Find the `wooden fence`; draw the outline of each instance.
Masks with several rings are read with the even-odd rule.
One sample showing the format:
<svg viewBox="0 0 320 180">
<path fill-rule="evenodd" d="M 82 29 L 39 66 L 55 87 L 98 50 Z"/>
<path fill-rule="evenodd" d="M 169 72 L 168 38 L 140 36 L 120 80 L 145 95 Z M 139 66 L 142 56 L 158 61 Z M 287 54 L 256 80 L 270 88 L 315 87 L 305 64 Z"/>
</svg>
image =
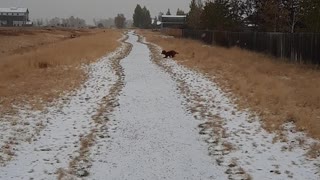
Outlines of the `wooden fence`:
<svg viewBox="0 0 320 180">
<path fill-rule="evenodd" d="M 241 48 L 263 53 L 271 55 L 280 58 L 287 59 L 293 62 L 298 63 L 309 64 L 313 64 L 320 65 L 320 33 L 285 33 L 263 32 L 230 32 L 208 31 L 181 29 L 169 30 L 175 33 L 171 33 L 172 36 L 196 39 L 204 42 L 204 43 L 222 46 L 228 48 L 236 46 Z"/>
<path fill-rule="evenodd" d="M 165 28 L 160 30 L 162 31 L 162 32 L 168 35 L 176 37 L 182 37 L 182 31 L 183 33 L 182 29 L 175 29 L 169 28 Z"/>
</svg>

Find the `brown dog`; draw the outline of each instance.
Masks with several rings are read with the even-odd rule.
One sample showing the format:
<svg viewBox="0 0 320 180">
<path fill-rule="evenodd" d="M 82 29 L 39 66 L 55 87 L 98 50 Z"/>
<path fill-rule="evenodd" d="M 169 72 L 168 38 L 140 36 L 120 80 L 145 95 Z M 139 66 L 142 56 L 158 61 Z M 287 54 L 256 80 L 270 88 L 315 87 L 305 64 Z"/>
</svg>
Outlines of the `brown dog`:
<svg viewBox="0 0 320 180">
<path fill-rule="evenodd" d="M 170 58 L 174 58 L 176 54 L 180 54 L 179 53 L 173 50 L 169 51 L 167 51 L 163 50 L 161 54 L 164 54 L 165 56 L 165 58 L 172 57 Z"/>
</svg>

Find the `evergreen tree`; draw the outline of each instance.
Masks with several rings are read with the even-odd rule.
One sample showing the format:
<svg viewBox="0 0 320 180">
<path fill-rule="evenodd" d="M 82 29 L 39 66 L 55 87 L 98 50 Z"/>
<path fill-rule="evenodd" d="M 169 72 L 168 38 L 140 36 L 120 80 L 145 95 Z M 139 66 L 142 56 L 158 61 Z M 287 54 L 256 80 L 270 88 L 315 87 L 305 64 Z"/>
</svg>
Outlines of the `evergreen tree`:
<svg viewBox="0 0 320 180">
<path fill-rule="evenodd" d="M 199 17 L 201 16 L 203 5 L 201 0 L 192 0 L 190 4 L 190 10 L 188 14 L 187 15 L 187 25 L 191 28 L 196 29 L 200 28 L 201 23 L 200 25 Z"/>
<path fill-rule="evenodd" d="M 177 15 L 185 15 L 185 13 L 182 9 L 181 11 L 178 7 L 176 14 Z"/>
<path fill-rule="evenodd" d="M 204 6 L 200 0 L 191 0 L 190 6 L 190 10 L 187 15 L 187 24 L 189 28 L 197 29 L 202 28 L 208 29 L 231 30 L 241 30 L 244 25 L 250 25 L 256 29 L 254 30 L 264 31 L 285 32 L 289 32 L 293 33 L 299 31 L 320 32 L 320 0 L 207 0 Z M 177 15 L 183 14 L 179 8 L 177 11 Z"/>
<path fill-rule="evenodd" d="M 133 25 L 134 27 L 138 27 L 141 28 L 142 24 L 143 12 L 141 7 L 138 3 L 134 11 L 133 18 Z"/>
<path fill-rule="evenodd" d="M 170 9 L 169 8 L 166 14 L 167 15 L 171 15 Z"/>
<path fill-rule="evenodd" d="M 318 0 L 307 0 L 303 2 L 302 5 L 305 10 L 303 18 L 302 18 L 304 23 L 305 23 L 307 29 L 306 30 L 310 32 L 320 32 L 320 1 Z"/>
<path fill-rule="evenodd" d="M 213 2 L 206 2 L 201 18 L 202 27 L 207 29 L 224 30 L 231 30 L 235 24 L 230 10 L 230 6 L 228 5 L 228 1 L 222 0 L 217 0 Z"/>
<path fill-rule="evenodd" d="M 150 28 L 151 26 L 151 17 L 150 12 L 144 5 L 144 8 L 142 10 L 142 26 L 139 28 Z"/>
<path fill-rule="evenodd" d="M 134 27 L 143 28 L 150 28 L 151 26 L 151 18 L 150 11 L 144 6 L 143 8 L 138 4 L 135 9 L 133 17 L 133 23 Z"/>
</svg>

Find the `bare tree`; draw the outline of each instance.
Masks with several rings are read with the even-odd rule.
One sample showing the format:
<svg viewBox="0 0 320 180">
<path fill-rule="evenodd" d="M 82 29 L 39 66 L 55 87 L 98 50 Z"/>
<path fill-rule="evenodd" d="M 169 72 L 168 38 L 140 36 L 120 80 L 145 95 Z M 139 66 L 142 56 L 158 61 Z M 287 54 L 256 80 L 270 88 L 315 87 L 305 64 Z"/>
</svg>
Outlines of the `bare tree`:
<svg viewBox="0 0 320 180">
<path fill-rule="evenodd" d="M 290 28 L 288 28 L 291 33 L 294 33 L 296 28 L 296 24 L 300 21 L 302 20 L 304 12 L 303 13 L 304 9 L 302 5 L 303 4 L 305 0 L 283 0 L 283 3 L 284 7 L 288 13 L 288 16 L 287 23 L 289 27 Z"/>
<path fill-rule="evenodd" d="M 125 26 L 126 19 L 124 15 L 125 14 L 118 14 L 116 18 L 115 16 L 114 23 L 115 21 L 115 26 L 120 29 L 124 28 Z"/>
<path fill-rule="evenodd" d="M 49 21 L 49 25 L 52 26 L 60 26 L 61 22 L 60 18 L 56 17 L 50 20 Z"/>
</svg>

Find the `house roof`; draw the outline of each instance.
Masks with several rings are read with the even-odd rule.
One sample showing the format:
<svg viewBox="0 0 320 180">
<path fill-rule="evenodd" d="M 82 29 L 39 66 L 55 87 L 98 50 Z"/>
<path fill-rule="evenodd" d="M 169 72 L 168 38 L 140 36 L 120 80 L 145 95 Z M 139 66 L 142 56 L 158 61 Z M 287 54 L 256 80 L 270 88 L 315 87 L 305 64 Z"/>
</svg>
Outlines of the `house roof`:
<svg viewBox="0 0 320 180">
<path fill-rule="evenodd" d="M 13 13 L 24 13 L 28 12 L 28 9 L 26 8 L 22 8 L 12 7 L 10 8 L 0 8 L 0 12 Z"/>
<path fill-rule="evenodd" d="M 179 18 L 186 18 L 186 15 L 162 15 L 162 17 L 166 17 Z"/>
</svg>

